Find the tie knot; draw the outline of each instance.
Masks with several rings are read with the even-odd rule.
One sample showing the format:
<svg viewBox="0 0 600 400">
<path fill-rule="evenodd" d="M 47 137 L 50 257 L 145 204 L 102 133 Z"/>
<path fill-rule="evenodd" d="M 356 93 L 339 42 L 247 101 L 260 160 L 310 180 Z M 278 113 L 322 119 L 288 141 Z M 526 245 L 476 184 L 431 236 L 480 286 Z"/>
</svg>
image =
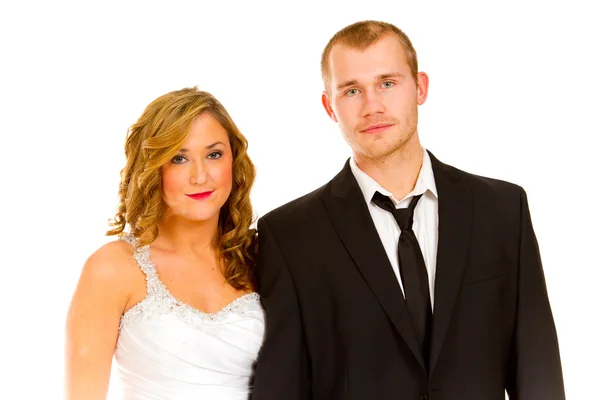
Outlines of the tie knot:
<svg viewBox="0 0 600 400">
<path fill-rule="evenodd" d="M 384 195 L 376 191 L 371 201 L 379 207 L 391 213 L 397 222 L 401 230 L 412 230 L 414 210 L 418 202 L 422 195 L 414 196 L 413 197 L 408 208 L 396 209 L 393 202 L 389 197 Z"/>
</svg>

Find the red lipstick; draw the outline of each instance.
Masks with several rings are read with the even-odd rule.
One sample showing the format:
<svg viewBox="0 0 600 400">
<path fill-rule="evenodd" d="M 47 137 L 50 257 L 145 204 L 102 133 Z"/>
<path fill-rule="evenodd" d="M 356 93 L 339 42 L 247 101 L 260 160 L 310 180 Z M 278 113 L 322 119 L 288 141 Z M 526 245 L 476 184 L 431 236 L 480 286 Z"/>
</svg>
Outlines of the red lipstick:
<svg viewBox="0 0 600 400">
<path fill-rule="evenodd" d="M 196 200 L 203 200 L 211 196 L 214 191 L 213 189 L 213 191 L 209 191 L 192 194 L 185 194 L 190 198 Z"/>
</svg>

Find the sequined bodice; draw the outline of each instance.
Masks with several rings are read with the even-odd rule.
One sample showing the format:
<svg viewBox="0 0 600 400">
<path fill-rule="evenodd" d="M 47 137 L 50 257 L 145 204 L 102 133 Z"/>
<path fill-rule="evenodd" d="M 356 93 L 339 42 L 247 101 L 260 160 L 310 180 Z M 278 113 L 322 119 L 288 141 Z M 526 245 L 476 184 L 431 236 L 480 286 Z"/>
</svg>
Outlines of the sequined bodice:
<svg viewBox="0 0 600 400">
<path fill-rule="evenodd" d="M 246 294 L 215 313 L 205 313 L 177 300 L 160 280 L 150 257 L 149 246 L 136 247 L 134 256 L 146 277 L 147 296 L 123 315 L 121 319 L 115 357 L 118 364 L 126 399 L 167 399 L 171 400 L 188 399 L 247 399 L 249 391 L 252 367 L 263 339 L 264 327 L 264 315 L 257 293 Z M 135 240 L 127 235 L 124 239 L 135 246 Z"/>
</svg>

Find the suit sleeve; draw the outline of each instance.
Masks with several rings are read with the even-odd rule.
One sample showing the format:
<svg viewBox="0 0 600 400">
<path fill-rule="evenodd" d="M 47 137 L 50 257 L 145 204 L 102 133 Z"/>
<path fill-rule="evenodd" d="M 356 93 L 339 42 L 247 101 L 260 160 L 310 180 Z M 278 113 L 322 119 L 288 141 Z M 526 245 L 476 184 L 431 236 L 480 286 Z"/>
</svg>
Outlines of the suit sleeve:
<svg viewBox="0 0 600 400">
<path fill-rule="evenodd" d="M 565 396 L 557 335 L 548 297 L 542 265 L 537 241 L 535 236 L 525 192 L 521 189 L 520 197 L 521 209 L 520 246 L 518 280 L 518 290 L 517 317 L 508 368 L 506 387 L 510 400 L 564 400 Z"/>
<path fill-rule="evenodd" d="M 255 372 L 254 383 L 251 400 L 310 400 L 310 389 L 307 352 L 305 347 L 301 315 L 295 286 L 280 249 L 265 220 L 261 219 L 258 223 L 259 251 L 257 272 L 258 278 L 258 290 L 262 298 L 266 311 L 266 325 L 265 338 L 259 354 Z"/>
</svg>

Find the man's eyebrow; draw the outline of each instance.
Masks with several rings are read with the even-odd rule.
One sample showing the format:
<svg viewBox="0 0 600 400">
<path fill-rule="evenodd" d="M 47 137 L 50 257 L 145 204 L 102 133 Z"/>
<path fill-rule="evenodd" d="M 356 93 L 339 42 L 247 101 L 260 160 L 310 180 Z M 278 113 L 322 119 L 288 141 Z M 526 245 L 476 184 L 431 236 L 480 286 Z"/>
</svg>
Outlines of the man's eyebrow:
<svg viewBox="0 0 600 400">
<path fill-rule="evenodd" d="M 338 90 L 349 86 L 355 85 L 357 84 L 357 80 L 353 79 L 354 80 L 350 80 L 342 82 L 335 87 L 338 89 Z"/>
<path fill-rule="evenodd" d="M 393 73 L 389 73 L 381 74 L 377 76 L 377 80 L 382 80 L 392 78 L 397 78 L 402 77 L 405 75 L 399 72 L 391 72 Z"/>
<path fill-rule="evenodd" d="M 390 73 L 381 74 L 376 76 L 376 80 L 382 80 L 392 78 L 397 78 L 402 77 L 405 75 L 399 72 L 392 72 Z M 355 79 L 351 79 L 353 80 L 349 80 L 339 83 L 336 87 L 338 90 L 351 86 L 358 84 L 358 81 Z"/>
</svg>

